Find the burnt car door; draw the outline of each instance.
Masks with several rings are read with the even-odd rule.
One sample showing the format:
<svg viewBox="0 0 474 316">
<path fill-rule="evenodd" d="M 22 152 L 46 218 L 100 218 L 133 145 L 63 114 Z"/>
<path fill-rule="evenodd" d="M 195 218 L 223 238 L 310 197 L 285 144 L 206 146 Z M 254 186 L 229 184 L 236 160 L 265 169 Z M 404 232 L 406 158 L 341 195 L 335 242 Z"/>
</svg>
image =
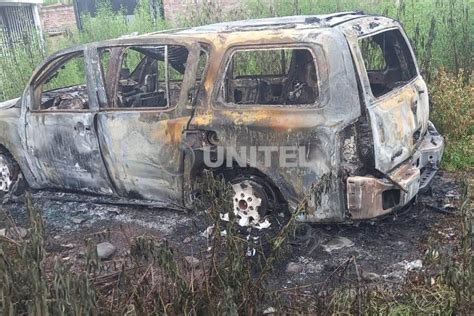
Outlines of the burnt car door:
<svg viewBox="0 0 474 316">
<path fill-rule="evenodd" d="M 418 144 L 428 127 L 429 104 L 427 88 L 423 78 L 419 75 L 413 53 L 406 38 L 398 27 L 376 32 L 359 38 L 358 42 L 365 69 L 360 72 L 366 83 L 368 101 L 367 110 L 369 115 L 374 141 L 374 147 L 375 167 L 383 173 L 387 173 L 413 155 Z"/>
<path fill-rule="evenodd" d="M 96 193 L 107 194 L 113 194 L 103 161 L 94 124 L 95 117 L 98 110 L 95 76 L 97 64 L 93 62 L 94 50 L 86 48 L 59 55 L 52 59 L 41 68 L 32 80 L 25 96 L 27 100 L 24 102 L 26 110 L 24 117 L 26 122 L 25 139 L 25 144 L 27 148 L 27 159 L 40 187 L 52 187 Z"/>
<path fill-rule="evenodd" d="M 149 40 L 141 44 L 120 45 L 101 49 L 100 53 L 102 62 L 103 76 L 106 83 L 107 101 L 100 111 L 98 119 L 98 127 L 101 145 L 105 153 L 104 158 L 112 180 L 119 193 L 125 196 L 164 201 L 182 201 L 182 169 L 184 149 L 181 144 L 182 131 L 186 128 L 192 112 L 191 103 L 193 99 L 192 91 L 195 84 L 195 75 L 200 53 L 199 45 L 187 45 L 175 43 L 157 43 Z"/>
</svg>

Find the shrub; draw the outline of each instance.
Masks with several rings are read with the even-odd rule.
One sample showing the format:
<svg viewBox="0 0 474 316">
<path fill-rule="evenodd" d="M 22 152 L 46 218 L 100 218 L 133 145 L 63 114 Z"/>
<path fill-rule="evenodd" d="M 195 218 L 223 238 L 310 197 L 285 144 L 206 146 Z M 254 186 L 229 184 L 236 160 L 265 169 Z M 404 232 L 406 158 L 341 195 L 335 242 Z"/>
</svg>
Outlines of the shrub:
<svg viewBox="0 0 474 316">
<path fill-rule="evenodd" d="M 463 70 L 456 74 L 447 72 L 442 67 L 435 76 L 430 86 L 431 104 L 431 116 L 440 133 L 445 137 L 446 143 L 446 149 L 443 161 L 443 166 L 449 170 L 455 170 L 472 169 L 474 161 L 474 153 L 472 148 L 474 127 L 473 116 L 474 85 L 472 81 L 466 83 Z"/>
</svg>

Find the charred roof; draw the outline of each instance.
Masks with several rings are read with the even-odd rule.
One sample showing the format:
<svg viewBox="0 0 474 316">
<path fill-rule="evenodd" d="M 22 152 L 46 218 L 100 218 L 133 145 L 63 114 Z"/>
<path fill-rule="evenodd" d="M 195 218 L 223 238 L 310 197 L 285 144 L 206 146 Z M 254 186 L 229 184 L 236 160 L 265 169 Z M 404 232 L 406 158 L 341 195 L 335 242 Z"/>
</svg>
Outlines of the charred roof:
<svg viewBox="0 0 474 316">
<path fill-rule="evenodd" d="M 218 23 L 196 27 L 180 31 L 179 33 L 201 33 L 226 32 L 250 30 L 292 27 L 303 25 L 314 27 L 332 27 L 348 21 L 368 16 L 361 11 L 354 11 L 352 12 L 343 12 L 321 15 L 304 15 L 254 19 Z"/>
</svg>

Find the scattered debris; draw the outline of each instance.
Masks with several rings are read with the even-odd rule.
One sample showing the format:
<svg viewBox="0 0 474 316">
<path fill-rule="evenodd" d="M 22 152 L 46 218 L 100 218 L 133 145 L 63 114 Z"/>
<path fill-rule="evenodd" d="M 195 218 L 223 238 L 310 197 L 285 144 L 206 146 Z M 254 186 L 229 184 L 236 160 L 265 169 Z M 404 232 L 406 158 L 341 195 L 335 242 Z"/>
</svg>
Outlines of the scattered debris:
<svg viewBox="0 0 474 316">
<path fill-rule="evenodd" d="M 303 272 L 304 268 L 304 266 L 302 263 L 296 262 L 289 262 L 286 269 L 286 272 L 292 274 L 297 274 Z"/>
<path fill-rule="evenodd" d="M 409 262 L 405 260 L 399 263 L 399 264 L 403 266 L 405 270 L 410 271 L 421 269 L 423 265 L 422 264 L 422 260 L 420 259 L 416 259 L 418 260 L 411 261 Z"/>
<path fill-rule="evenodd" d="M 192 256 L 185 256 L 184 259 L 188 266 L 193 268 L 197 267 L 200 263 L 200 260 Z"/>
<path fill-rule="evenodd" d="M 75 217 L 70 220 L 75 224 L 81 224 L 85 222 L 86 220 L 85 218 L 79 217 Z"/>
<path fill-rule="evenodd" d="M 97 245 L 97 250 L 98 258 L 103 260 L 108 259 L 115 253 L 116 249 L 116 247 L 112 244 L 109 242 L 103 242 L 98 244 Z"/>
<path fill-rule="evenodd" d="M 6 236 L 6 229 L 0 229 L 0 236 Z"/>
<path fill-rule="evenodd" d="M 316 261 L 311 258 L 303 257 L 299 257 L 298 260 L 300 263 L 304 264 L 303 269 L 304 267 L 304 271 L 302 272 L 310 274 L 319 273 L 323 270 L 323 266 L 320 262 Z"/>
<path fill-rule="evenodd" d="M 276 309 L 273 307 L 269 307 L 263 311 L 263 314 L 271 314 L 276 313 Z"/>
<path fill-rule="evenodd" d="M 423 267 L 422 260 L 418 259 L 416 260 L 410 261 L 404 260 L 395 264 L 391 267 L 395 270 L 387 274 L 384 274 L 383 277 L 387 279 L 396 279 L 401 280 L 405 279 L 406 276 L 409 271 L 413 271 L 421 269 Z"/>
<path fill-rule="evenodd" d="M 256 255 L 256 249 L 254 248 L 249 247 L 247 250 L 246 256 L 248 257 L 252 257 Z"/>
<path fill-rule="evenodd" d="M 448 205 L 442 206 L 444 207 L 439 207 L 435 205 L 429 205 L 428 203 L 427 207 L 432 210 L 439 213 L 452 215 L 456 213 L 454 211 L 454 208 Z M 448 210 L 449 207 L 452 210 Z"/>
<path fill-rule="evenodd" d="M 214 225 L 210 225 L 212 226 L 207 227 L 205 231 L 201 234 L 202 236 L 208 239 L 211 235 L 212 236 L 213 231 L 214 227 Z"/>
<path fill-rule="evenodd" d="M 268 228 L 272 225 L 271 224 L 268 220 L 269 219 L 265 219 L 265 220 L 254 225 L 252 226 L 260 230 Z"/>
<path fill-rule="evenodd" d="M 192 242 L 192 238 L 190 237 L 186 237 L 183 241 L 184 244 L 187 244 Z"/>
<path fill-rule="evenodd" d="M 332 239 L 325 244 L 323 246 L 324 250 L 329 253 L 333 252 L 332 251 L 354 246 L 354 244 L 349 238 L 339 236 L 333 239 Z"/>
<path fill-rule="evenodd" d="M 381 279 L 381 276 L 379 274 L 371 272 L 362 272 L 361 277 L 366 281 L 371 282 L 375 282 Z"/>
</svg>

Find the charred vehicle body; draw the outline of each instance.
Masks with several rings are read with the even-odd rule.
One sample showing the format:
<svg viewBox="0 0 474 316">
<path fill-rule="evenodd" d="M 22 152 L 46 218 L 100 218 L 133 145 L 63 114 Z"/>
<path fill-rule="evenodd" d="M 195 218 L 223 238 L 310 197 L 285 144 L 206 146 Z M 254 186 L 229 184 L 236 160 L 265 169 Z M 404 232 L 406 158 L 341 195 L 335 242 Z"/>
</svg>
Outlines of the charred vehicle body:
<svg viewBox="0 0 474 316">
<path fill-rule="evenodd" d="M 346 222 L 375 217 L 403 207 L 429 184 L 441 159 L 444 142 L 429 119 L 429 104 L 427 87 L 419 72 L 412 49 L 400 24 L 390 18 L 366 15 L 359 11 L 326 15 L 285 17 L 225 23 L 117 39 L 69 49 L 51 56 L 37 69 L 20 99 L 2 103 L 0 113 L 1 175 L 0 190 L 5 193 L 10 191 L 22 177 L 32 189 L 54 188 L 100 194 L 170 202 L 189 208 L 204 170 L 209 169 L 225 176 L 234 189 L 233 206 L 242 224 L 258 224 L 283 204 L 294 208 L 313 185 L 327 180 L 322 196 L 310 200 L 300 220 L 315 222 Z M 282 164 L 281 151 L 286 155 Z"/>
</svg>

